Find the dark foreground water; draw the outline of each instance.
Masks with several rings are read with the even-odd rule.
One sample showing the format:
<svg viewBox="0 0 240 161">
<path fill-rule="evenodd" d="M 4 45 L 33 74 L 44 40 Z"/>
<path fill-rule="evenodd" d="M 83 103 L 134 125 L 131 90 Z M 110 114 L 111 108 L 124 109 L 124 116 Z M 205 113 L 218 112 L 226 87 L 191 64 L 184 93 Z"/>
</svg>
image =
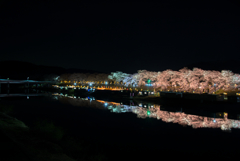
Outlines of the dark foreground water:
<svg viewBox="0 0 240 161">
<path fill-rule="evenodd" d="M 215 156 L 227 156 L 231 157 L 239 152 L 240 122 L 239 117 L 240 109 L 230 113 L 223 111 L 209 111 L 198 109 L 191 108 L 186 109 L 183 107 L 171 107 L 145 103 L 141 102 L 115 102 L 100 100 L 96 98 L 83 98 L 80 96 L 65 96 L 54 95 L 50 96 L 31 96 L 27 98 L 26 96 L 9 98 L 1 98 L 1 104 L 14 105 L 13 116 L 22 121 L 30 128 L 36 121 L 46 119 L 52 121 L 57 125 L 63 127 L 67 134 L 85 140 L 95 143 L 99 143 L 102 147 L 97 148 L 104 149 L 109 155 L 122 158 L 126 157 L 135 159 L 140 158 L 155 158 L 157 155 L 160 158 L 167 155 L 169 158 L 176 157 L 176 155 L 186 155 L 186 157 L 198 157 L 202 156 L 206 157 L 210 155 Z"/>
</svg>

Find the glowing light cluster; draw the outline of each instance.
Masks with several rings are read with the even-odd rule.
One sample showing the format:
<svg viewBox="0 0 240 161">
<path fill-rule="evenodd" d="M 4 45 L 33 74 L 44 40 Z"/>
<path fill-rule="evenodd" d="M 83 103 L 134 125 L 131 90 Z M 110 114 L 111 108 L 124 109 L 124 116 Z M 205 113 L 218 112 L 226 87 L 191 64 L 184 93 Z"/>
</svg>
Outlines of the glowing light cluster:
<svg viewBox="0 0 240 161">
<path fill-rule="evenodd" d="M 119 86 L 132 87 L 150 86 L 154 89 L 178 91 L 181 92 L 185 91 L 196 93 L 212 93 L 217 91 L 221 89 L 226 90 L 236 89 L 240 87 L 240 74 L 235 74 L 228 70 L 222 70 L 221 72 L 217 71 L 203 70 L 199 68 L 193 68 L 193 70 L 188 69 L 184 68 L 178 71 L 174 71 L 169 69 L 164 71 L 154 72 L 149 71 L 145 70 L 138 70 L 138 72 L 133 74 L 129 74 L 118 71 L 116 72 L 112 72 L 111 75 L 103 74 L 92 74 L 76 73 L 68 75 L 61 75 L 59 79 L 65 83 L 74 82 L 74 85 L 77 85 L 77 83 L 85 84 L 89 84 L 91 86 L 98 84 L 115 85 Z"/>
<path fill-rule="evenodd" d="M 139 106 L 125 105 L 121 103 L 113 102 L 109 102 L 101 100 L 96 100 L 93 98 L 82 98 L 73 96 L 69 96 L 60 94 L 58 95 L 60 103 L 61 101 L 66 102 L 66 98 L 67 100 L 71 104 L 75 106 L 82 106 L 86 107 L 87 106 L 95 108 L 106 109 L 106 108 L 112 112 L 119 113 L 132 112 L 136 114 L 138 118 L 153 118 L 160 119 L 165 122 L 168 122 L 177 123 L 183 126 L 188 125 L 186 126 L 191 126 L 194 128 L 221 128 L 219 129 L 226 131 L 224 130 L 230 131 L 232 127 L 233 128 L 240 128 L 240 121 L 238 120 L 228 119 L 228 113 L 223 113 L 223 118 L 216 118 L 194 115 L 190 114 L 186 114 L 183 112 L 174 112 L 164 111 L 160 110 L 160 105 L 152 105 L 147 108 L 146 109 L 146 105 L 139 104 Z M 54 94 L 55 98 L 56 94 Z M 221 116 L 221 114 L 218 115 Z M 145 106 L 143 107 L 140 106 Z"/>
</svg>

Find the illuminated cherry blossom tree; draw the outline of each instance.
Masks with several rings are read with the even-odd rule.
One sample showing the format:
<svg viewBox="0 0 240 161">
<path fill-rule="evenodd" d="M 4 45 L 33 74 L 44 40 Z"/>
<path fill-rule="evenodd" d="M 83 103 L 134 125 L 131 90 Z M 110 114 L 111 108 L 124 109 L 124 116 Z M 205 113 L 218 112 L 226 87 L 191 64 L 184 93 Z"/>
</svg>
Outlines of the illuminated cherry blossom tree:
<svg viewBox="0 0 240 161">
<path fill-rule="evenodd" d="M 187 79 L 189 75 L 190 75 L 192 71 L 187 68 L 183 68 L 179 70 L 180 74 L 179 72 L 179 80 L 177 82 L 179 85 L 179 90 L 182 91 L 188 91 L 189 89 L 189 83 Z"/>
<path fill-rule="evenodd" d="M 157 77 L 156 75 L 156 80 L 155 84 L 156 83 L 159 88 L 160 85 L 161 89 L 166 90 L 168 87 L 169 86 L 171 85 L 170 82 L 173 72 L 172 70 L 166 70 L 162 72 L 158 72 Z"/>
<path fill-rule="evenodd" d="M 124 82 L 122 81 L 130 76 L 130 74 L 124 73 L 120 71 L 116 71 L 118 72 L 111 72 L 111 75 L 108 76 L 109 79 L 115 82 Z"/>
<path fill-rule="evenodd" d="M 123 82 L 123 85 L 131 87 L 136 86 L 143 88 L 147 85 L 146 82 L 151 83 L 154 89 L 170 90 L 183 91 L 187 91 L 189 92 L 194 91 L 197 93 L 208 92 L 212 93 L 221 89 L 225 90 L 229 90 L 237 87 L 237 84 L 240 84 L 240 74 L 235 74 L 231 71 L 227 70 L 222 70 L 221 72 L 217 71 L 203 70 L 199 68 L 194 68 L 191 70 L 185 67 L 178 71 L 174 71 L 169 69 L 163 71 L 155 72 L 144 70 L 138 70 L 138 72 L 133 74 L 129 74 L 119 71 L 113 72 L 109 75 L 101 73 L 93 73 L 95 74 L 84 73 L 64 74 L 60 76 L 59 80 L 69 80 L 78 82 L 82 83 L 87 81 L 89 82 L 93 82 L 97 84 L 102 84 L 106 81 L 110 81 L 115 83 L 119 85 Z"/>
<path fill-rule="evenodd" d="M 138 74 L 139 75 L 135 76 L 139 84 L 138 85 L 140 86 L 145 85 L 145 82 L 148 78 L 148 71 L 146 70 L 138 70 Z"/>
</svg>

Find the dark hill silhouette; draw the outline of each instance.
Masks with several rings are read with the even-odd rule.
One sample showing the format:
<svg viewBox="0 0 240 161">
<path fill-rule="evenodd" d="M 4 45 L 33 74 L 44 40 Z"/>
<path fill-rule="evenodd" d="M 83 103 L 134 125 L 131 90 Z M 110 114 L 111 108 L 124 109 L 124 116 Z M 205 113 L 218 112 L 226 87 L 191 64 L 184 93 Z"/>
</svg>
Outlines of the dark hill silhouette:
<svg viewBox="0 0 240 161">
<path fill-rule="evenodd" d="M 0 79 L 4 79 L 8 78 L 13 79 L 25 79 L 30 76 L 30 79 L 40 80 L 44 80 L 47 75 L 59 75 L 67 73 L 71 74 L 72 73 L 102 73 L 109 74 L 111 73 L 102 72 L 91 70 L 72 68 L 67 69 L 60 67 L 51 66 L 37 65 L 32 63 L 19 61 L 0 61 Z M 218 71 L 225 70 L 230 70 L 235 73 L 240 73 L 239 61 L 235 60 L 228 60 L 224 61 L 210 61 L 204 62 L 194 63 L 184 66 L 179 69 L 186 67 L 190 69 L 192 69 L 195 67 L 200 68 L 204 70 L 214 70 Z"/>
<path fill-rule="evenodd" d="M 188 67 L 187 68 L 192 70 L 195 67 L 200 68 L 204 70 L 217 70 L 215 71 L 229 70 L 233 72 L 234 73 L 240 73 L 239 61 L 235 60 L 227 60 L 225 61 L 211 61 L 195 63 L 184 66 L 184 67 Z"/>
<path fill-rule="evenodd" d="M 37 65 L 32 63 L 19 61 L 0 61 L 0 78 L 3 79 L 9 78 L 12 79 L 25 79 L 28 77 L 31 79 L 39 80 L 43 80 L 46 75 L 60 75 L 66 73 L 70 73 L 68 74 L 75 73 L 103 73 L 105 72 L 101 72 L 92 70 L 88 70 L 73 68 L 67 69 L 60 67 L 51 66 Z"/>
</svg>

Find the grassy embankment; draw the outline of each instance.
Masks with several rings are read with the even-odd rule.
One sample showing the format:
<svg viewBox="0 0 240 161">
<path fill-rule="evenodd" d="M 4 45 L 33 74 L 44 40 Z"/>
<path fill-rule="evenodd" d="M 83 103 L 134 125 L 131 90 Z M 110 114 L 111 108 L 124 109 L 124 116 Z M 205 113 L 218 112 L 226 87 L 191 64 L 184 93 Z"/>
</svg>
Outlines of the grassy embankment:
<svg viewBox="0 0 240 161">
<path fill-rule="evenodd" d="M 94 149 L 95 145 L 89 145 L 82 140 L 79 140 L 68 135 L 66 133 L 61 127 L 55 126 L 53 122 L 47 121 L 45 120 L 36 122 L 34 126 L 30 128 L 21 121 L 17 119 L 10 116 L 13 106 L 6 106 L 0 105 L 0 151 L 3 153 L 0 156 L 0 160 L 22 160 L 26 161 L 30 160 L 39 161 L 77 161 L 75 160 L 84 161 L 96 161 L 106 160 L 106 158 L 103 154 L 95 152 Z"/>
</svg>

